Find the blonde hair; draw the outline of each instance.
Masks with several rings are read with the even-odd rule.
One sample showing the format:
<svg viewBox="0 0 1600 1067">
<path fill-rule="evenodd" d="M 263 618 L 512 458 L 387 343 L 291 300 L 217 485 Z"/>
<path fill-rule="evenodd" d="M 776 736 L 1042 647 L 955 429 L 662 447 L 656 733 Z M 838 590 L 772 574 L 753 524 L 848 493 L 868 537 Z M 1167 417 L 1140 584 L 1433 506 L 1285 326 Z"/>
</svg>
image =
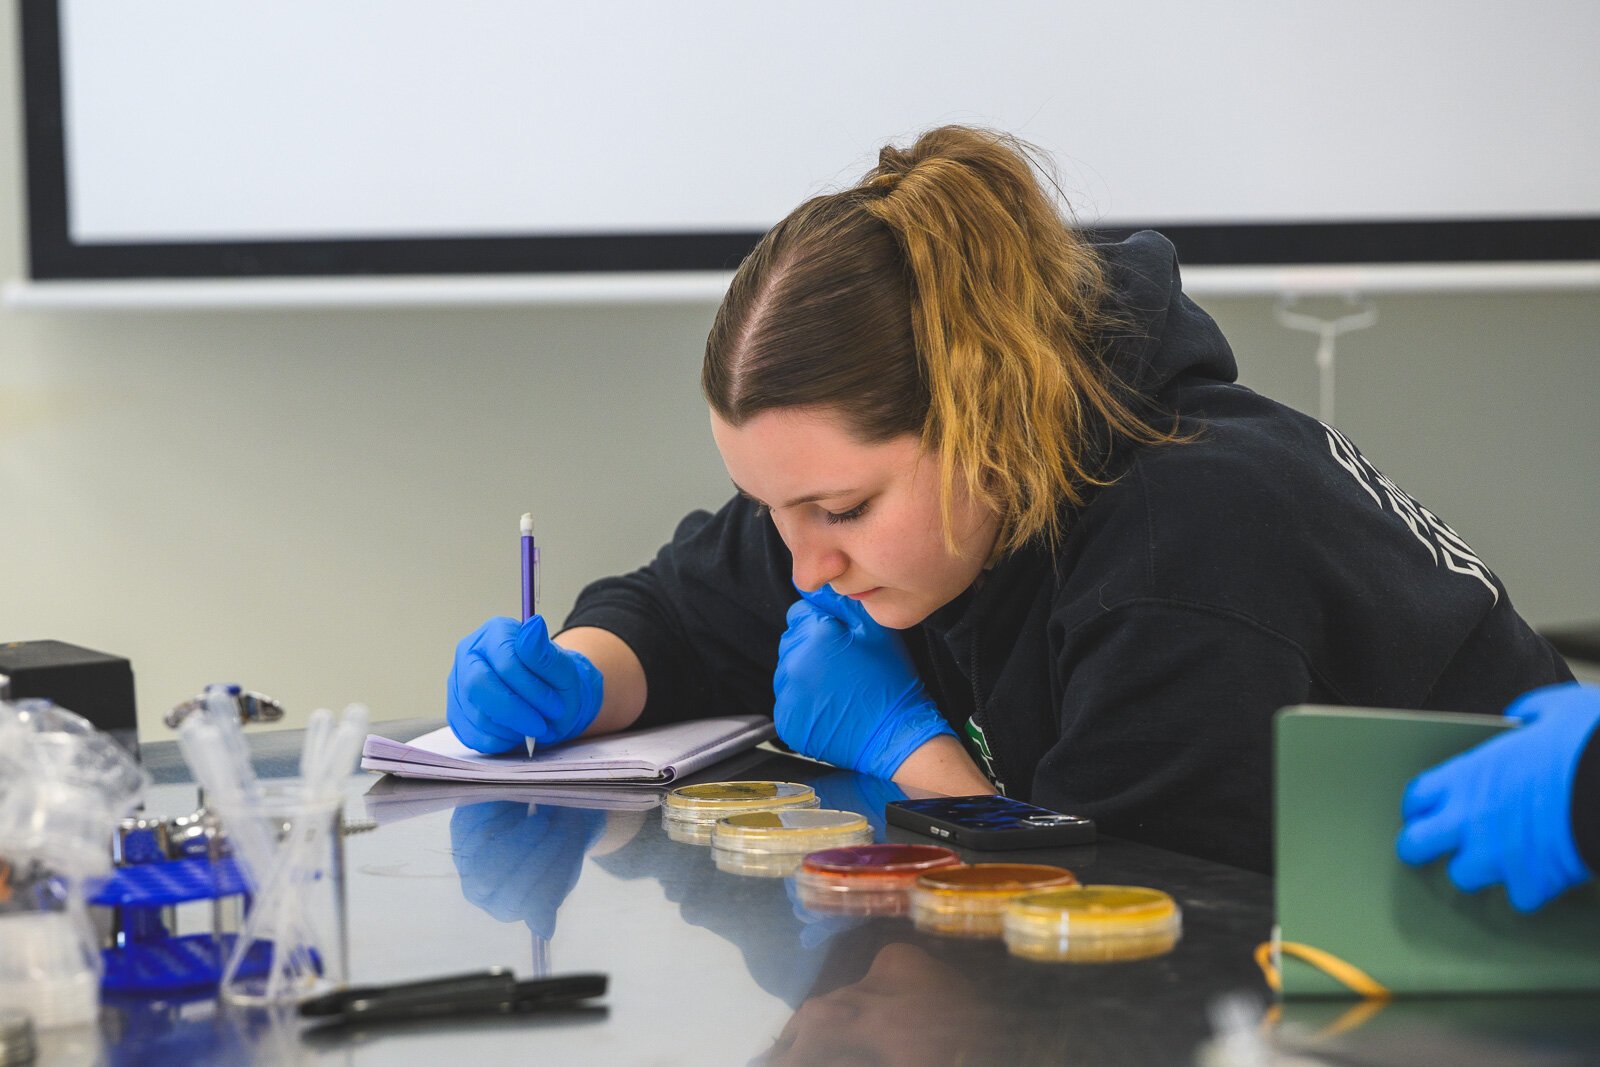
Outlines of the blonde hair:
<svg viewBox="0 0 1600 1067">
<path fill-rule="evenodd" d="M 1144 401 L 1112 372 L 1099 349 L 1121 324 L 1107 307 L 1106 273 L 1093 249 L 1059 213 L 1034 170 L 1035 150 L 1009 135 L 957 125 L 928 130 L 909 149 L 883 148 L 877 165 L 850 189 L 808 200 L 770 231 L 738 269 L 708 338 L 701 386 L 718 417 L 736 426 L 768 408 L 815 406 L 834 410 L 859 439 L 872 444 L 906 433 L 918 433 L 923 450 L 937 459 L 945 541 L 954 550 L 953 499 L 958 486 L 1002 517 L 996 557 L 1040 536 L 1053 543 L 1061 537 L 1063 505 L 1081 506 L 1088 488 L 1109 484 L 1104 461 L 1117 438 L 1151 445 L 1180 439 L 1150 424 Z"/>
</svg>

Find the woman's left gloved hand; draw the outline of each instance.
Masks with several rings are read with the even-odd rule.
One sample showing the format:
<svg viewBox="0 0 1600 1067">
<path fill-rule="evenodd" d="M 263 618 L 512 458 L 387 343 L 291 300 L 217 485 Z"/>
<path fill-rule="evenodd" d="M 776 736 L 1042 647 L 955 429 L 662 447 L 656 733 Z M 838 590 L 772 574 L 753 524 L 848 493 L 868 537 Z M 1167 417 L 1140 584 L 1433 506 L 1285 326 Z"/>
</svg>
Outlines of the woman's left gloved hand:
<svg viewBox="0 0 1600 1067">
<path fill-rule="evenodd" d="M 788 610 L 788 627 L 780 640 L 778 665 L 774 677 L 774 716 L 779 737 L 791 748 L 808 756 L 882 778 L 890 778 L 912 752 L 939 734 L 954 734 L 927 693 L 898 634 L 874 622 L 861 604 L 826 587 L 807 593 Z"/>
<path fill-rule="evenodd" d="M 1600 719 L 1600 688 L 1569 683 L 1535 689 L 1512 702 L 1505 714 L 1523 724 L 1417 776 L 1408 787 L 1401 806 L 1405 825 L 1395 845 L 1399 858 L 1408 863 L 1422 864 L 1455 851 L 1448 868 L 1451 879 L 1461 890 L 1474 891 L 1504 881 L 1511 904 L 1521 911 L 1533 911 L 1568 888 L 1592 877 L 1576 850 L 1571 821 L 1572 790 L 1579 760 Z"/>
</svg>

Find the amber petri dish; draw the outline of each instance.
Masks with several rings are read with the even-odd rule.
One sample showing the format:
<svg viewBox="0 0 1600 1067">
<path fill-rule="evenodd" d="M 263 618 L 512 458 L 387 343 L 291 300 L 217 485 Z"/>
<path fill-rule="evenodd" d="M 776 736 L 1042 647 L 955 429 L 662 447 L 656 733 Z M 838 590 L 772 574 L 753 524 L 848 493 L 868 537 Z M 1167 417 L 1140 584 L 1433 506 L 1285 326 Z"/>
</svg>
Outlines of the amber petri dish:
<svg viewBox="0 0 1600 1067">
<path fill-rule="evenodd" d="M 697 844 L 710 844 L 713 825 L 717 820 L 731 814 L 754 811 L 817 807 L 820 802 L 814 790 L 803 784 L 772 781 L 737 781 L 699 784 L 679 787 L 670 791 L 663 802 L 663 824 L 669 839 Z"/>
<path fill-rule="evenodd" d="M 1010 900 L 1004 919 L 1004 938 L 1012 955 L 1040 961 L 1111 962 L 1142 959 L 1163 954 L 1175 946 L 1181 934 L 1181 912 L 1170 895 L 1153 888 L 1120 885 L 1084 885 L 1022 895 Z"/>
<path fill-rule="evenodd" d="M 954 851 L 940 846 L 909 844 L 874 844 L 823 850 L 806 855 L 795 876 L 796 894 L 800 904 L 816 912 L 859 915 L 905 915 L 909 910 L 909 889 L 918 876 L 933 870 L 960 865 L 960 859 Z"/>
<path fill-rule="evenodd" d="M 987 863 L 939 869 L 919 876 L 910 891 L 910 914 L 917 928 L 925 932 L 963 937 L 998 937 L 1002 934 L 1006 906 L 1012 898 L 1046 889 L 1077 885 L 1077 878 L 1068 869 L 1048 865 L 1001 863 Z"/>
<path fill-rule="evenodd" d="M 746 812 L 728 816 L 715 823 L 712 836 L 713 857 L 719 869 L 735 873 L 771 877 L 781 877 L 794 872 L 808 853 L 832 847 L 861 844 L 872 841 L 872 827 L 866 818 L 854 812 L 814 808 Z"/>
</svg>

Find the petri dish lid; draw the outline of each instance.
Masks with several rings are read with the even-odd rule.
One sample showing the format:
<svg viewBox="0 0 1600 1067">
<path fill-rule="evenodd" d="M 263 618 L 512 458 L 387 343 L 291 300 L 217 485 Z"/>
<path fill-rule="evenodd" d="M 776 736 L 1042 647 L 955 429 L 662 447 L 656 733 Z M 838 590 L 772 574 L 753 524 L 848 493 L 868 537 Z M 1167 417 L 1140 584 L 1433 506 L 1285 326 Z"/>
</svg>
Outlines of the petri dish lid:
<svg viewBox="0 0 1600 1067">
<path fill-rule="evenodd" d="M 805 857 L 803 868 L 807 873 L 827 875 L 837 879 L 910 878 L 931 870 L 961 864 L 955 851 L 940 846 L 913 844 L 871 844 L 857 846 L 833 848 L 814 852 Z"/>
<path fill-rule="evenodd" d="M 665 817 L 700 821 L 712 821 L 730 813 L 792 807 L 815 807 L 819 801 L 811 786 L 796 783 L 773 781 L 732 781 L 681 786 L 669 791 L 663 802 Z"/>
<path fill-rule="evenodd" d="M 1138 936 L 1168 929 L 1180 918 L 1177 906 L 1171 895 L 1153 888 L 1119 885 L 1080 885 L 1027 894 L 1013 899 L 1009 907 L 1008 922 L 1021 933 L 1048 935 L 1069 933 L 1077 937 Z"/>
<path fill-rule="evenodd" d="M 808 852 L 860 838 L 870 841 L 871 825 L 865 817 L 854 812 L 831 809 L 800 809 L 748 811 L 727 816 L 716 823 L 713 833 L 713 847 L 730 851 L 767 851 Z"/>
<path fill-rule="evenodd" d="M 1010 895 L 1059 886 L 1070 886 L 1078 884 L 1075 875 L 1067 869 L 1051 865 L 1004 863 L 982 863 L 937 869 L 922 875 L 916 880 L 916 888 L 927 893 L 967 896 Z"/>
</svg>

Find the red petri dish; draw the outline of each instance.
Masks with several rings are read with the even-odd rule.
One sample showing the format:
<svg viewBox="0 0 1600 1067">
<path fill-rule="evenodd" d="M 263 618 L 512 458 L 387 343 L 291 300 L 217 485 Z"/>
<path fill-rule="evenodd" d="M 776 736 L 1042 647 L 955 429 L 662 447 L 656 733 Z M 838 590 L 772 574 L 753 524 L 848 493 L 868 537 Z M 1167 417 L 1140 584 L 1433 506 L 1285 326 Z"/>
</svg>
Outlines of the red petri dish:
<svg viewBox="0 0 1600 1067">
<path fill-rule="evenodd" d="M 929 872 L 960 865 L 960 859 L 951 849 L 930 845 L 878 844 L 825 849 L 807 855 L 795 877 L 797 894 L 801 904 L 814 911 L 860 915 L 903 915 L 909 911 L 908 891 L 918 877 Z"/>
</svg>

